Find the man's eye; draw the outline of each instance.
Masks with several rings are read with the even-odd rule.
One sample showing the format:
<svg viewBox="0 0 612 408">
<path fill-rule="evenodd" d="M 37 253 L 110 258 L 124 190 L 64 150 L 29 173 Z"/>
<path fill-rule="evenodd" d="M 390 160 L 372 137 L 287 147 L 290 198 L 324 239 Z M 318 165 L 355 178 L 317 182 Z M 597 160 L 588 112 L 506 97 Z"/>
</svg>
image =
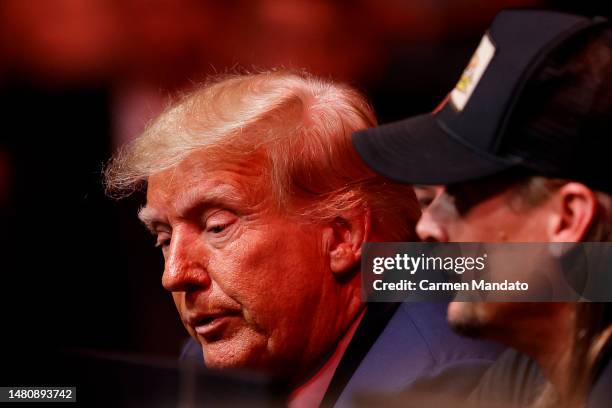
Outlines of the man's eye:
<svg viewBox="0 0 612 408">
<path fill-rule="evenodd" d="M 157 235 L 155 246 L 157 248 L 163 248 L 169 246 L 170 242 L 170 237 L 166 235 Z"/>
<path fill-rule="evenodd" d="M 211 234 L 220 234 L 230 227 L 237 219 L 236 215 L 229 211 L 225 210 L 218 210 L 213 212 L 207 217 L 204 222 L 205 226 L 204 227 L 205 232 Z"/>
<path fill-rule="evenodd" d="M 213 225 L 209 227 L 208 227 L 206 231 L 212 233 L 216 234 L 221 232 L 226 229 L 229 224 L 216 224 L 218 225 Z"/>
<path fill-rule="evenodd" d="M 433 198 L 431 197 L 424 197 L 418 199 L 421 210 L 425 210 L 433 201 Z"/>
<path fill-rule="evenodd" d="M 170 241 L 168 238 L 167 240 L 159 241 L 156 242 L 155 247 L 160 248 L 161 248 L 165 247 L 169 245 Z"/>
<path fill-rule="evenodd" d="M 422 211 L 426 210 L 432 203 L 440 193 L 441 189 L 439 186 L 420 186 L 418 185 L 413 187 L 418 201 Z"/>
</svg>

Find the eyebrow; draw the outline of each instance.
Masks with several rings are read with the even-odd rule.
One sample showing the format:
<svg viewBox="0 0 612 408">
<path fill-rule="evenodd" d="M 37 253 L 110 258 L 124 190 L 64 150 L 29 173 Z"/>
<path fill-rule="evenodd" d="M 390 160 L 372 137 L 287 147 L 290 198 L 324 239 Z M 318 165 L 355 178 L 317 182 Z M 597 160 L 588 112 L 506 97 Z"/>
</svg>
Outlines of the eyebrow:
<svg viewBox="0 0 612 408">
<path fill-rule="evenodd" d="M 150 232 L 155 233 L 155 224 L 161 223 L 165 219 L 157 209 L 150 207 L 142 207 L 138 212 L 138 217 L 140 220 L 146 227 Z"/>
<path fill-rule="evenodd" d="M 176 201 L 175 209 L 177 214 L 181 217 L 185 217 L 197 211 L 201 211 L 207 208 L 224 205 L 226 206 L 239 201 L 240 197 L 234 188 L 228 185 L 220 185 L 204 190 L 200 188 L 195 188 L 187 191 L 179 195 Z M 160 223 L 169 224 L 162 212 L 153 207 L 145 206 L 139 210 L 138 217 L 141 221 L 150 231 L 155 232 L 155 225 Z"/>
</svg>

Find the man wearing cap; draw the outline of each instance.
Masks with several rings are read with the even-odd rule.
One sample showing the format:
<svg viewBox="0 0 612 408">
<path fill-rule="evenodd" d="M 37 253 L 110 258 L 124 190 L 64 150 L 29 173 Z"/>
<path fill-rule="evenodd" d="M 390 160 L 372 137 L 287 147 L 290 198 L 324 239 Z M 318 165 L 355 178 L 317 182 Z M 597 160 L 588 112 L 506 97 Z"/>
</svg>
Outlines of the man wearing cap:
<svg viewBox="0 0 612 408">
<path fill-rule="evenodd" d="M 512 10 L 501 12 L 492 23 L 459 81 L 440 110 L 353 134 L 353 144 L 365 162 L 384 176 L 405 183 L 442 186 L 416 226 L 422 240 L 468 242 L 568 242 L 612 240 L 612 184 L 609 162 L 612 145 L 612 29 L 607 21 L 547 11 Z M 537 397 L 533 391 L 542 380 L 533 361 L 510 351 L 489 372 L 480 393 L 473 396 L 490 407 L 493 400 L 524 406 L 538 398 L 538 404 L 582 404 L 595 383 L 591 403 L 601 402 L 606 361 L 600 345 L 607 340 L 608 317 L 600 317 L 590 342 L 584 347 L 577 305 L 570 303 L 473 303 L 454 302 L 449 305 L 448 320 L 459 331 L 504 342 L 534 359 L 550 383 Z"/>
</svg>

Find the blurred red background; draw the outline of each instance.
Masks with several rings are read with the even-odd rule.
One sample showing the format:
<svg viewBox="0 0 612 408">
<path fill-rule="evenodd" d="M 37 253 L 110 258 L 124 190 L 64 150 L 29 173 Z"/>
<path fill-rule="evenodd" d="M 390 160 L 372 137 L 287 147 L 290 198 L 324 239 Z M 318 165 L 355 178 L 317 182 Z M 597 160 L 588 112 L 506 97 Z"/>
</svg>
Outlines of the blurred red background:
<svg viewBox="0 0 612 408">
<path fill-rule="evenodd" d="M 169 295 L 160 287 L 162 261 L 135 217 L 142 196 L 118 204 L 104 197 L 99 170 L 115 149 L 140 133 L 146 123 L 166 105 L 168 96 L 205 79 L 207 75 L 239 69 L 267 69 L 280 66 L 302 68 L 317 74 L 353 84 L 367 94 L 383 122 L 431 110 L 455 82 L 488 23 L 501 7 L 549 7 L 589 14 L 601 13 L 596 2 L 525 0 L 362 0 L 358 1 L 294 0 L 1 0 L 0 5 L 0 90 L 3 125 L 0 142 L 0 214 L 3 282 L 2 315 L 7 351 L 20 350 L 34 355 L 50 348 L 78 347 L 175 356 L 185 335 Z"/>
</svg>

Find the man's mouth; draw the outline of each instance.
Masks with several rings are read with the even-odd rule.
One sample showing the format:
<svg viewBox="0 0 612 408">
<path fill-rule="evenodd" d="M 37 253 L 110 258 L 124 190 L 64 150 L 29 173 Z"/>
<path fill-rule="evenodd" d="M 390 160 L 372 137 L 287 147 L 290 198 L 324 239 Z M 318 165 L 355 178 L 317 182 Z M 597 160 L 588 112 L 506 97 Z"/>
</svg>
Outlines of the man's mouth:
<svg viewBox="0 0 612 408">
<path fill-rule="evenodd" d="M 207 341 L 212 341 L 217 340 L 222 337 L 224 331 L 229 325 L 239 314 L 235 312 L 224 312 L 214 314 L 201 316 L 191 319 L 191 326 L 197 334 Z"/>
</svg>

